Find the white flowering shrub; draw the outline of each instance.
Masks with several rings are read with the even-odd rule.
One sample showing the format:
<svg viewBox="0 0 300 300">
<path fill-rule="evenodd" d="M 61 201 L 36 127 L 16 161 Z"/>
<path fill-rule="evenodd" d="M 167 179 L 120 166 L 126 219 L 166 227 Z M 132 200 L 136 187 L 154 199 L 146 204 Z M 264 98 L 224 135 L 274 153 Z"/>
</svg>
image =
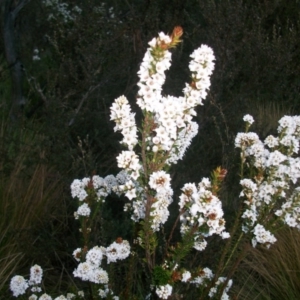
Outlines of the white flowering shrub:
<svg viewBox="0 0 300 300">
<path fill-rule="evenodd" d="M 299 228 L 299 220 L 298 213 L 299 209 L 298 194 L 299 188 L 294 188 L 300 177 L 300 160 L 297 156 L 299 148 L 300 126 L 300 116 L 285 116 L 279 121 L 278 134 L 278 138 L 270 135 L 262 142 L 254 132 L 239 133 L 235 140 L 235 146 L 241 149 L 242 166 L 249 165 L 249 174 L 252 174 L 251 178 L 244 177 L 244 170 L 241 170 L 243 179 L 240 182 L 242 189 L 240 196 L 244 199 L 244 210 L 242 215 L 243 223 L 242 229 L 244 233 L 253 233 L 252 244 L 255 247 L 258 243 L 263 244 L 268 247 L 276 241 L 275 237 L 266 227 L 272 228 L 273 231 L 284 223 L 290 226 Z M 244 119 L 249 127 L 254 120 L 245 115 Z"/>
<path fill-rule="evenodd" d="M 43 3 L 45 7 L 49 9 L 48 20 L 57 21 L 62 21 L 63 23 L 67 23 L 71 21 L 75 21 L 77 16 L 81 14 L 82 10 L 77 6 L 75 6 L 71 7 L 68 3 L 59 1 L 60 0 L 43 0 L 42 3 Z"/>
<path fill-rule="evenodd" d="M 171 66 L 171 53 L 169 49 L 179 44 L 182 31 L 181 27 L 176 27 L 170 36 L 160 32 L 158 37 L 151 40 L 138 73 L 139 78 L 137 102 L 143 113 L 143 119 L 140 129 L 136 123 L 134 114 L 125 95 L 117 98 L 111 106 L 111 119 L 116 123 L 114 131 L 120 131 L 123 137 L 120 143 L 126 148 L 117 157 L 118 167 L 123 170 L 115 177 L 112 175 L 102 178 L 96 175 L 86 178 L 74 180 L 71 186 L 72 197 L 78 201 L 78 208 L 74 214 L 75 218 L 80 222 L 83 244 L 72 253 L 78 264 L 72 275 L 89 284 L 87 290 L 54 298 L 42 292 L 41 286 L 43 270 L 37 265 L 31 268 L 29 281 L 18 275 L 12 278 L 10 287 L 15 297 L 29 294 L 29 299 L 173 299 L 188 297 L 181 291 L 192 292 L 194 296 L 203 299 L 229 299 L 229 290 L 233 283 L 231 279 L 247 249 L 261 245 L 267 247 L 276 242 L 274 231 L 284 225 L 300 228 L 299 214 L 300 188 L 296 187 L 300 176 L 300 162 L 298 157 L 300 130 L 300 117 L 285 116 L 279 122 L 278 137 L 269 136 L 262 142 L 256 133 L 248 131 L 254 120 L 250 115 L 245 115 L 246 132 L 237 134 L 234 145 L 241 151 L 241 208 L 231 232 L 226 231 L 226 223 L 219 194 L 220 188 L 227 171 L 219 166 L 213 172 L 211 178 L 204 178 L 197 184 L 188 182 L 182 187 L 178 202 L 178 215 L 169 233 L 165 235 L 164 226 L 170 215 L 169 208 L 174 196 L 169 168 L 183 157 L 198 129 L 198 124 L 192 120 L 196 113 L 195 107 L 203 104 L 210 86 L 210 77 L 214 69 L 215 58 L 212 49 L 205 45 L 201 46 L 192 53 L 189 68 L 191 72 L 191 82 L 186 84 L 182 96 L 176 97 L 162 94 L 162 87 L 165 81 L 165 71 Z M 130 242 L 119 237 L 109 245 L 93 245 L 90 238 L 93 233 L 95 217 L 104 203 L 107 196 L 112 193 L 125 196 L 127 200 L 123 210 L 129 214 L 134 226 L 134 235 Z M 192 253 L 204 251 L 212 235 L 216 235 L 227 241 L 215 271 L 205 266 L 194 265 L 189 269 L 185 259 Z M 121 281 L 116 283 L 109 275 L 110 265 L 123 263 L 128 264 L 123 270 Z M 177 242 L 174 233 L 178 227 L 181 237 Z M 136 287 L 138 278 L 140 278 L 141 289 Z M 117 286 L 118 295 L 114 294 Z"/>
</svg>

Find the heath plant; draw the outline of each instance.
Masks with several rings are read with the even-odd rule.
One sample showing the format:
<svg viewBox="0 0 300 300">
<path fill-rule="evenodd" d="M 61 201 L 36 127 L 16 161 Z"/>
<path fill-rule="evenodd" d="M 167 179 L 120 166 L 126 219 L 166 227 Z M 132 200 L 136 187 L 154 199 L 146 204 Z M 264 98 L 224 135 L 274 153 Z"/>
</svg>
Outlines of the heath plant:
<svg viewBox="0 0 300 300">
<path fill-rule="evenodd" d="M 72 274 L 86 283 L 82 290 L 53 298 L 42 291 L 41 286 L 43 270 L 37 264 L 31 268 L 29 280 L 19 275 L 12 278 L 10 287 L 14 296 L 29 299 L 171 299 L 186 298 L 193 294 L 193 299 L 229 299 L 229 290 L 233 283 L 232 278 L 249 249 L 258 245 L 268 248 L 277 241 L 274 232 L 284 225 L 300 228 L 300 189 L 297 185 L 300 174 L 300 163 L 298 155 L 300 128 L 300 116 L 285 116 L 279 121 L 278 136 L 269 136 L 263 141 L 249 129 L 254 120 L 249 114 L 244 117 L 246 132 L 236 134 L 235 147 L 239 149 L 241 158 L 240 179 L 241 192 L 239 196 L 241 204 L 230 234 L 227 229 L 219 193 L 227 170 L 218 166 L 212 173 L 211 178 L 202 178 L 199 183 L 186 183 L 182 188 L 178 201 L 178 211 L 173 226 L 165 226 L 170 214 L 169 207 L 173 200 L 174 192 L 171 185 L 170 167 L 182 159 L 198 129 L 198 125 L 193 119 L 196 114 L 196 107 L 203 104 L 210 86 L 210 78 L 213 72 L 215 58 L 212 48 L 202 45 L 192 53 L 189 67 L 191 74 L 190 82 L 185 85 L 182 97 L 163 95 L 162 88 L 166 78 L 165 73 L 171 66 L 171 49 L 178 45 L 183 32 L 182 27 L 175 27 L 171 35 L 161 33 L 150 41 L 139 71 L 137 103 L 143 114 L 142 123 L 138 126 L 126 96 L 118 97 L 111 106 L 111 119 L 116 123 L 114 131 L 120 131 L 123 137 L 121 143 L 125 148 L 116 158 L 121 171 L 117 176 L 110 175 L 104 178 L 97 175 L 72 181 L 71 189 L 72 197 L 78 201 L 78 208 L 74 215 L 80 224 L 82 243 L 73 253 L 74 259 L 79 263 Z M 118 236 L 108 244 L 96 244 L 91 243 L 106 197 L 112 193 L 119 196 L 124 195 L 127 200 L 124 206 L 124 211 L 132 221 L 133 229 L 129 240 Z M 212 235 L 218 235 L 224 242 L 220 241 L 223 250 L 213 270 L 206 266 L 194 264 L 191 268 L 186 262 L 191 253 L 204 251 Z"/>
</svg>

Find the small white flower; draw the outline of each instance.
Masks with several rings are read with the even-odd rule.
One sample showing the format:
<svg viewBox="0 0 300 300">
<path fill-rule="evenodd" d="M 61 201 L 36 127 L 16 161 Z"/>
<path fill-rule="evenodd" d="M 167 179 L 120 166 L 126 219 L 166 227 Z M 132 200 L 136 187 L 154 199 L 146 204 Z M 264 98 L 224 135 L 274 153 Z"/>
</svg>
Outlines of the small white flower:
<svg viewBox="0 0 300 300">
<path fill-rule="evenodd" d="M 11 280 L 10 285 L 10 289 L 13 293 L 13 296 L 18 297 L 19 295 L 23 295 L 28 287 L 29 287 L 27 280 L 22 276 L 16 275 Z"/>
<path fill-rule="evenodd" d="M 87 203 L 84 203 L 80 206 L 79 207 L 77 211 L 77 215 L 80 216 L 87 216 L 88 218 L 89 214 L 90 216 L 91 210 L 88 205 Z"/>
<path fill-rule="evenodd" d="M 278 138 L 277 138 L 272 135 L 270 135 L 265 139 L 264 144 L 266 145 L 270 148 L 273 148 L 279 145 L 279 143 Z"/>
<path fill-rule="evenodd" d="M 83 262 L 78 265 L 77 269 L 74 270 L 73 275 L 80 278 L 84 281 L 88 281 L 90 278 L 93 271 L 93 267 L 90 263 L 86 262 Z"/>
<path fill-rule="evenodd" d="M 266 163 L 266 166 L 270 167 L 271 166 L 279 166 L 281 163 L 287 159 L 287 157 L 279 151 L 278 150 L 274 150 L 276 151 L 270 153 L 269 157 Z"/>
<path fill-rule="evenodd" d="M 206 248 L 207 244 L 207 241 L 203 239 L 202 241 L 195 241 L 195 242 L 193 247 L 198 251 L 202 251 Z"/>
<path fill-rule="evenodd" d="M 156 293 L 160 299 L 168 299 L 168 298 L 172 293 L 172 286 L 168 284 L 167 285 L 161 286 L 156 287 Z"/>
<path fill-rule="evenodd" d="M 39 297 L 39 300 L 52 300 L 52 297 L 45 293 Z"/>
<path fill-rule="evenodd" d="M 100 266 L 103 257 L 103 253 L 101 248 L 97 246 L 95 246 L 87 252 L 86 257 L 86 261 L 92 265 L 95 265 L 96 267 Z"/>
<path fill-rule="evenodd" d="M 40 284 L 42 280 L 43 272 L 42 268 L 38 265 L 34 265 L 34 266 L 30 268 L 30 281 L 31 285 L 33 285 Z"/>
<path fill-rule="evenodd" d="M 78 291 L 78 296 L 83 298 L 84 296 L 84 291 Z"/>
<path fill-rule="evenodd" d="M 254 227 L 253 232 L 255 237 L 252 239 L 252 243 L 253 247 L 255 247 L 257 243 L 265 244 L 268 247 L 272 244 L 276 242 L 277 240 L 273 234 L 272 234 L 263 227 L 262 225 L 258 224 Z"/>
<path fill-rule="evenodd" d="M 109 246 L 106 249 L 107 262 L 108 264 L 111 262 L 116 262 L 117 260 L 121 260 L 125 259 L 129 256 L 130 252 L 130 246 L 128 241 L 124 240 L 121 242 L 114 242 Z"/>
<path fill-rule="evenodd" d="M 252 123 L 253 125 L 254 120 L 252 116 L 248 114 L 244 116 L 243 119 L 243 120 L 251 125 Z"/>
<path fill-rule="evenodd" d="M 99 289 L 98 291 L 98 295 L 102 298 L 106 298 L 107 293 L 106 292 L 105 290 Z"/>
<path fill-rule="evenodd" d="M 150 175 L 149 186 L 153 189 L 157 191 L 166 190 L 164 189 L 169 189 L 171 179 L 169 174 L 168 174 L 164 171 L 156 171 L 158 172 L 154 172 Z"/>
<path fill-rule="evenodd" d="M 221 234 L 222 239 L 226 239 L 230 237 L 230 234 L 227 232 L 223 231 Z"/>
<path fill-rule="evenodd" d="M 82 249 L 80 248 L 78 248 L 74 250 L 73 253 L 73 257 L 74 257 L 76 261 L 80 262 L 81 255 Z"/>
<path fill-rule="evenodd" d="M 135 188 L 131 188 L 133 189 L 127 190 L 127 193 L 126 191 L 125 195 L 129 200 L 133 200 L 132 199 L 137 197 L 136 193 L 136 189 Z"/>
<path fill-rule="evenodd" d="M 68 299 L 64 296 L 62 295 L 57 297 L 53 300 L 66 300 Z"/>
<path fill-rule="evenodd" d="M 31 289 L 32 292 L 38 292 L 38 293 L 42 291 L 42 289 L 41 288 L 37 286 L 33 286 Z"/>
<path fill-rule="evenodd" d="M 109 280 L 107 272 L 101 268 L 96 268 L 91 275 L 90 281 L 99 284 L 108 284 Z"/>
<path fill-rule="evenodd" d="M 186 271 L 182 273 L 182 277 L 181 281 L 183 282 L 187 282 L 191 277 L 191 273 L 188 271 Z"/>
</svg>

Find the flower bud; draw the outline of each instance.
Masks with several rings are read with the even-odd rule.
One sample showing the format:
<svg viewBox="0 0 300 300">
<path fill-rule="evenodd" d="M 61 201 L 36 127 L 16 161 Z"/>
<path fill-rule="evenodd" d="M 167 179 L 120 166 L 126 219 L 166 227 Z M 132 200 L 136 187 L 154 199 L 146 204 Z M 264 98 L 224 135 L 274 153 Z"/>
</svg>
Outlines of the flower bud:
<svg viewBox="0 0 300 300">
<path fill-rule="evenodd" d="M 172 40 L 175 38 L 180 38 L 183 34 L 183 28 L 180 26 L 175 26 L 174 28 L 171 36 Z"/>
</svg>

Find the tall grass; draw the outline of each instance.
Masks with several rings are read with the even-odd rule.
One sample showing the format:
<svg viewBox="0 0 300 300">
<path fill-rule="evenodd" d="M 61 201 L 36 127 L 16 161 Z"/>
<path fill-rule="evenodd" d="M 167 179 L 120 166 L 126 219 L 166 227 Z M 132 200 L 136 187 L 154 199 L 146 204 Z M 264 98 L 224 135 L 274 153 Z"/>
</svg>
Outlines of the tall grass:
<svg viewBox="0 0 300 300">
<path fill-rule="evenodd" d="M 277 237 L 278 241 L 269 249 L 257 248 L 252 249 L 249 256 L 245 259 L 240 274 L 239 280 L 240 285 L 235 291 L 236 299 L 251 300 L 256 299 L 279 300 L 283 299 L 296 300 L 300 299 L 300 232 L 296 229 L 286 228 L 277 233 Z"/>
<path fill-rule="evenodd" d="M 44 160 L 45 156 L 45 152 L 41 149 L 40 144 L 41 137 L 35 132 L 19 127 L 11 129 L 12 125 L 7 122 L 3 121 L 0 134 L 0 216 L 0 299 L 4 299 L 8 289 L 8 281 L 14 273 L 27 266 L 30 259 L 30 264 L 33 263 L 32 258 L 33 250 L 39 238 L 37 234 L 50 219 L 53 218 L 58 207 L 63 214 L 63 185 L 52 168 L 47 165 Z"/>
<path fill-rule="evenodd" d="M 248 111 L 255 117 L 255 121 L 254 125 L 259 133 L 264 137 L 270 134 L 274 134 L 276 132 L 278 125 L 278 121 L 285 115 L 294 115 L 294 107 L 288 107 L 281 103 L 274 102 L 270 102 L 262 101 L 263 102 L 254 101 L 251 107 L 248 108 Z"/>
</svg>

